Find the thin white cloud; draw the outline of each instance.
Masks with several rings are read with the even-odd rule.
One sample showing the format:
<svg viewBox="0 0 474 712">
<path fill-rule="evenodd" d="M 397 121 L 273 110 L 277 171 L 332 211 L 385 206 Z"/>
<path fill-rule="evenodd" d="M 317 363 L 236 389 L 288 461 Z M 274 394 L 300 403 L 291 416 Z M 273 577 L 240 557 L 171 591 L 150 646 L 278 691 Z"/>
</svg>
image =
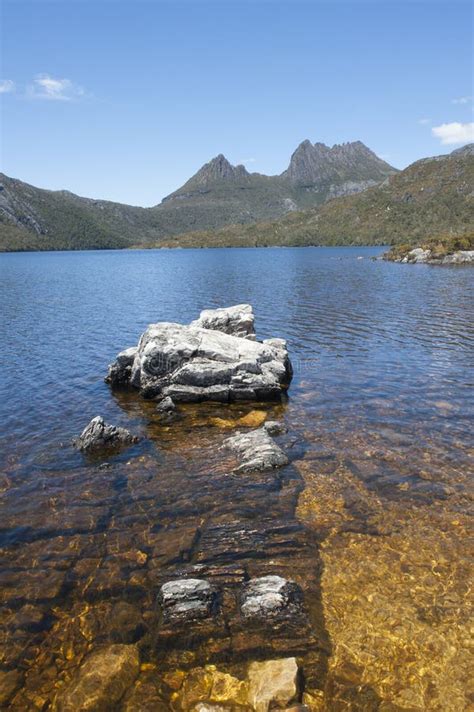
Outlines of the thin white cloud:
<svg viewBox="0 0 474 712">
<path fill-rule="evenodd" d="M 439 126 L 432 128 L 432 135 L 440 139 L 442 144 L 447 145 L 468 143 L 474 141 L 474 122 L 458 123 L 460 122 L 454 122 L 450 123 L 445 123 Z"/>
<path fill-rule="evenodd" d="M 7 93 L 11 93 L 15 91 L 15 85 L 13 81 L 9 79 L 3 79 L 1 80 L 0 81 L 0 94 Z"/>
<path fill-rule="evenodd" d="M 62 78 L 55 78 L 47 74 L 40 74 L 34 79 L 33 84 L 28 87 L 28 95 L 33 98 L 60 101 L 70 101 L 78 99 L 85 95 L 84 90 L 79 86 L 73 83 L 70 79 Z"/>
<path fill-rule="evenodd" d="M 472 96 L 465 96 L 453 99 L 452 99 L 451 103 L 457 105 L 464 105 L 468 104 L 472 102 Z"/>
<path fill-rule="evenodd" d="M 238 164 L 249 164 L 254 163 L 256 162 L 256 158 L 252 157 L 248 158 L 238 160 Z"/>
<path fill-rule="evenodd" d="M 429 118 L 422 118 L 418 120 L 418 124 L 423 125 L 427 125 L 431 123 L 431 119 Z"/>
</svg>

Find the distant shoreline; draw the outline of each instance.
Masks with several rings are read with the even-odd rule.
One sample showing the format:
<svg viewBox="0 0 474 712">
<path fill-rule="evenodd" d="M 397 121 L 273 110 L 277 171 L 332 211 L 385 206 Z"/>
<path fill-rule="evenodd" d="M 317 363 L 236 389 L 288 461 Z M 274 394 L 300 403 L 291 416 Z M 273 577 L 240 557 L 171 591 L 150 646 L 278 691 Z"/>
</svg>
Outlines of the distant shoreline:
<svg viewBox="0 0 474 712">
<path fill-rule="evenodd" d="M 210 249 L 211 250 L 226 250 L 230 249 L 234 250 L 243 249 L 247 250 L 272 249 L 305 249 L 309 248 L 314 249 L 336 249 L 340 248 L 351 249 L 358 249 L 377 248 L 389 250 L 392 246 L 388 244 L 373 244 L 366 244 L 355 245 L 347 244 L 335 244 L 317 245 L 313 244 L 301 245 L 230 245 L 226 246 L 220 245 L 192 246 L 162 246 L 164 247 L 152 246 L 149 247 L 143 246 L 119 247 L 115 248 L 106 247 L 102 248 L 66 249 L 32 250 L 2 250 L 0 247 L 0 255 L 13 254 L 41 254 L 76 253 L 85 252 L 89 253 L 98 252 L 102 253 L 107 252 L 118 252 L 122 253 L 126 252 L 153 251 L 179 251 L 183 250 L 188 251 L 194 250 L 199 251 Z"/>
</svg>

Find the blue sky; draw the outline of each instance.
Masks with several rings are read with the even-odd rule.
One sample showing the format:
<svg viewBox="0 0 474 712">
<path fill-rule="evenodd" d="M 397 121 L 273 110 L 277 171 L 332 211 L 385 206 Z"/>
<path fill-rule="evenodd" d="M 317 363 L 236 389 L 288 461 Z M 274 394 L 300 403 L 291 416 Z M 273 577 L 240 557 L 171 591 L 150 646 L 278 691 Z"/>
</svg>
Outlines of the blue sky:
<svg viewBox="0 0 474 712">
<path fill-rule="evenodd" d="M 386 1 L 223 0 L 212 2 L 205 0 L 53 0 L 3 0 L 1 22 L 1 165 L 3 172 L 41 187 L 70 190 L 78 194 L 152 206 L 184 182 L 205 162 L 222 151 L 232 163 L 245 162 L 247 169 L 270 174 L 283 172 L 294 149 L 304 139 L 332 144 L 359 139 L 400 169 L 420 157 L 448 152 L 468 141 L 473 129 L 472 20 L 470 4 L 462 0 Z"/>
</svg>

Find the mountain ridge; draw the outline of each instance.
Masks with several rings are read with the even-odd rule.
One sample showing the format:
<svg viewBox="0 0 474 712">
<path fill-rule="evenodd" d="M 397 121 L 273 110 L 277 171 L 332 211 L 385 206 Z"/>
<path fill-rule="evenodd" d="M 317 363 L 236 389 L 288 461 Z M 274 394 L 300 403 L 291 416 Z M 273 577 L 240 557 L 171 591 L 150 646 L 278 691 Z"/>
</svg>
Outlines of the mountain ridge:
<svg viewBox="0 0 474 712">
<path fill-rule="evenodd" d="M 303 141 L 292 155 L 288 169 L 277 177 L 248 172 L 244 166 L 233 166 L 222 153 L 201 167 L 184 185 L 155 207 L 145 208 L 77 196 L 69 191 L 51 191 L 35 187 L 4 175 L 0 175 L 0 250 L 81 249 L 122 248 L 136 245 L 189 244 L 189 238 L 181 235 L 207 234 L 204 241 L 214 241 L 213 231 L 229 234 L 238 230 L 244 235 L 266 233 L 268 225 L 274 225 L 279 234 L 287 224 L 301 231 L 304 220 L 327 220 L 330 213 L 336 226 L 336 213 L 341 214 L 348 201 L 367 195 L 383 195 L 380 191 L 407 171 L 397 172 L 359 141 L 331 146 Z M 379 219 L 374 221 L 374 230 L 358 230 L 353 220 L 346 220 L 339 238 L 329 231 L 324 239 L 349 241 L 348 229 L 372 242 Z M 449 154 L 460 160 L 472 160 L 472 150 L 468 145 Z M 463 187 L 459 195 L 454 191 L 452 199 L 463 216 L 465 207 Z M 420 160 L 411 165 L 436 165 L 443 162 L 446 156 Z M 302 151 L 311 159 L 302 166 L 293 158 Z M 434 188 L 437 196 L 446 193 L 444 183 Z M 395 225 L 394 240 L 400 239 Z M 362 197 L 355 205 L 364 205 Z M 373 178 L 368 177 L 367 170 L 372 171 Z M 330 207 L 334 203 L 340 205 L 337 209 Z M 440 224 L 447 221 L 440 215 Z M 434 195 L 431 207 L 437 202 Z M 308 217 L 301 217 L 301 210 Z"/>
<path fill-rule="evenodd" d="M 189 233 L 164 240 L 160 245 L 166 247 L 203 247 L 333 245 L 415 244 L 419 241 L 441 234 L 455 236 L 470 234 L 474 229 L 474 144 L 469 144 L 446 155 L 420 159 L 398 173 L 388 177 L 381 183 L 357 194 L 336 198 L 316 207 L 286 215 L 278 219 L 245 226 L 227 226 L 218 230 Z"/>
</svg>

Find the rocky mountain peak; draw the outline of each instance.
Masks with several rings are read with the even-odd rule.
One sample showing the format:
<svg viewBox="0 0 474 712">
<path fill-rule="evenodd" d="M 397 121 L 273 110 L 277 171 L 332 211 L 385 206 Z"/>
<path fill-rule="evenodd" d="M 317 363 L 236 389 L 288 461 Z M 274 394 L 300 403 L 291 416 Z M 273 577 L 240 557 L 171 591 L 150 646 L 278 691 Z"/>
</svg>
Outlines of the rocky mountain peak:
<svg viewBox="0 0 474 712">
<path fill-rule="evenodd" d="M 243 165 L 232 165 L 222 153 L 220 153 L 202 166 L 179 190 L 164 199 L 164 202 L 177 197 L 207 190 L 210 186 L 215 186 L 223 182 L 238 182 L 245 181 L 250 175 Z"/>
<path fill-rule="evenodd" d="M 333 184 L 352 181 L 371 181 L 378 182 L 395 171 L 391 166 L 381 159 L 360 141 L 349 142 L 329 147 L 323 143 L 319 142 L 313 144 L 308 140 L 304 140 L 297 148 L 291 157 L 289 167 L 282 175 L 295 187 L 326 187 Z"/>
</svg>

